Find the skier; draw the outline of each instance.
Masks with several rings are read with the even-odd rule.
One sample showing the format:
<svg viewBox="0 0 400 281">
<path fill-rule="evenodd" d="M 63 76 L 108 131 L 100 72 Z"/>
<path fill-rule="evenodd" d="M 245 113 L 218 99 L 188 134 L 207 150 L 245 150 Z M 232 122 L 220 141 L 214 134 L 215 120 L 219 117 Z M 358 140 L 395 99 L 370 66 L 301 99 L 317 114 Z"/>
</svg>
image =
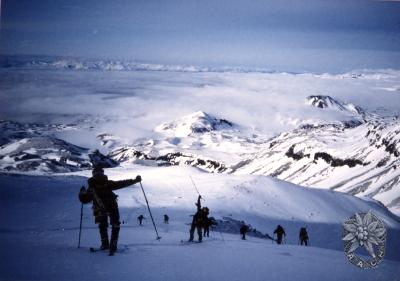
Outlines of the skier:
<svg viewBox="0 0 400 281">
<path fill-rule="evenodd" d="M 277 234 L 277 244 L 282 244 L 282 237 L 285 236 L 286 236 L 284 229 L 281 225 L 278 225 L 276 229 L 274 231 L 274 235 Z"/>
<path fill-rule="evenodd" d="M 245 240 L 246 240 L 245 235 L 246 237 L 246 233 L 249 231 L 249 227 L 243 222 L 242 221 L 242 226 L 240 228 L 240 234 L 242 235 L 242 239 Z"/>
<path fill-rule="evenodd" d="M 141 178 L 139 175 L 134 179 L 115 181 L 108 180 L 101 166 L 95 166 L 92 172 L 92 177 L 88 179 L 88 184 L 89 186 L 87 190 L 83 187 L 80 189 L 79 198 L 83 204 L 93 201 L 93 214 L 95 218 L 95 222 L 99 227 L 101 242 L 100 250 L 105 250 L 109 249 L 109 256 L 113 255 L 117 249 L 118 238 L 120 229 L 119 211 L 117 201 L 117 195 L 112 191 L 119 189 L 141 182 Z M 108 218 L 110 219 L 110 223 L 112 227 L 110 242 L 108 239 Z"/>
<path fill-rule="evenodd" d="M 166 214 L 164 214 L 164 223 L 167 224 L 169 223 L 169 216 Z"/>
<path fill-rule="evenodd" d="M 304 242 L 305 246 L 308 246 L 308 241 L 309 239 L 307 231 L 305 227 L 301 227 L 303 228 L 300 228 L 299 237 L 300 245 L 303 245 Z"/>
<path fill-rule="evenodd" d="M 138 221 L 139 221 L 139 225 L 142 226 L 142 222 L 144 218 L 145 220 L 145 218 L 141 213 L 141 215 L 137 217 Z"/>
<path fill-rule="evenodd" d="M 209 211 L 210 210 L 206 207 L 201 208 L 201 201 L 200 203 L 201 196 L 199 195 L 197 202 L 195 205 L 197 206 L 197 211 L 193 218 L 190 230 L 190 235 L 189 242 L 192 242 L 194 238 L 194 232 L 196 228 L 197 230 L 199 242 L 202 242 L 202 228 L 204 227 Z"/>
<path fill-rule="evenodd" d="M 211 228 L 213 225 L 217 225 L 217 223 L 214 217 L 210 217 L 209 219 L 208 216 L 206 222 L 205 220 L 204 229 L 204 235 L 202 236 L 207 237 L 209 237 L 210 226 Z M 208 208 L 207 207 L 207 212 L 209 212 Z"/>
</svg>

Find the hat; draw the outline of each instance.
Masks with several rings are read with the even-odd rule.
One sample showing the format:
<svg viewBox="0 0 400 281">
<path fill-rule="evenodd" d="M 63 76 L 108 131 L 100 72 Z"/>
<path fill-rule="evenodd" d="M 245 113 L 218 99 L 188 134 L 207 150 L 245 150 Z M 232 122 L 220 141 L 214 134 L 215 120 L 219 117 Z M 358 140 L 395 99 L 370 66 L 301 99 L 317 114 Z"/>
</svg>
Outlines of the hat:
<svg viewBox="0 0 400 281">
<path fill-rule="evenodd" d="M 104 172 L 103 168 L 99 165 L 97 165 L 93 167 L 92 175 L 94 175 L 103 174 Z"/>
</svg>

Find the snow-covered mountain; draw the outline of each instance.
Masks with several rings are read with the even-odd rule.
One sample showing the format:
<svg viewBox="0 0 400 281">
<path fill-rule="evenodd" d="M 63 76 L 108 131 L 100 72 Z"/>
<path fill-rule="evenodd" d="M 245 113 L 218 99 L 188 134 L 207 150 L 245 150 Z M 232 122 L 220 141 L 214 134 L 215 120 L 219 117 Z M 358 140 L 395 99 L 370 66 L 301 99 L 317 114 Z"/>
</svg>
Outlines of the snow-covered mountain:
<svg viewBox="0 0 400 281">
<path fill-rule="evenodd" d="M 39 137 L 24 138 L 7 144 L 0 147 L 0 169 L 5 171 L 16 172 L 27 172 L 64 173 L 82 170 L 91 168 L 95 165 L 101 164 L 104 167 L 113 167 L 117 165 L 115 161 L 102 154 L 98 150 L 90 151 L 88 149 L 77 146 L 57 138 L 46 136 L 37 136 Z"/>
<path fill-rule="evenodd" d="M 41 136 L 51 134 L 57 132 L 63 131 L 74 130 L 76 126 L 69 124 L 49 124 L 27 123 L 23 123 L 7 120 L 0 120 L 0 146 L 10 143 L 10 142 L 24 138 Z"/>
<path fill-rule="evenodd" d="M 255 133 L 244 124 L 240 124 L 200 111 L 160 124 L 154 128 L 155 135 L 151 138 L 143 138 L 128 142 L 122 138 L 108 133 L 99 134 L 98 138 L 109 153 L 105 156 L 98 152 L 105 166 L 126 165 L 131 163 L 152 166 L 187 165 L 199 168 L 207 172 L 222 173 L 269 175 L 304 186 L 332 189 L 356 195 L 374 198 L 382 202 L 396 214 L 400 213 L 400 126 L 398 117 L 385 117 L 367 112 L 354 104 L 342 102 L 329 96 L 315 95 L 306 97 L 305 103 L 310 106 L 308 110 L 325 110 L 343 112 L 346 119 L 329 123 L 318 121 L 312 122 L 302 121 L 296 129 L 284 132 L 272 138 Z M 55 125 L 47 127 L 3 121 L 2 125 L 5 129 L 1 135 L 0 160 L 0 169 L 8 171 L 35 171 L 66 172 L 90 168 L 93 161 L 88 149 L 81 148 L 56 138 L 49 133 L 53 130 L 65 130 L 69 126 Z"/>
<path fill-rule="evenodd" d="M 191 114 L 183 117 L 177 120 L 161 124 L 155 128 L 155 131 L 163 133 L 177 137 L 186 137 L 192 134 L 209 132 L 233 128 L 234 124 L 224 119 L 219 119 L 208 114 L 202 111 L 198 111 Z"/>
<path fill-rule="evenodd" d="M 350 124 L 346 122 L 340 124 L 304 125 L 292 131 L 283 133 L 269 141 L 266 147 L 255 154 L 232 167 L 232 172 L 236 174 L 257 174 L 270 175 L 288 181 L 305 186 L 334 189 L 359 196 L 368 196 L 379 200 L 398 214 L 400 210 L 400 171 L 399 167 L 400 161 L 400 120 L 395 117 L 381 117 L 374 115 L 363 114 L 363 122 Z M 359 108 L 355 113 L 362 112 Z"/>
<path fill-rule="evenodd" d="M 73 125 L 68 125 L 56 124 L 50 125 L 21 123 L 8 121 L 0 121 L 0 126 L 1 130 L 0 137 L 0 170 L 12 172 L 57 173 L 63 173 L 77 171 L 90 168 L 95 164 L 100 164 L 106 167 L 113 167 L 117 165 L 116 162 L 100 153 L 98 150 L 91 150 L 69 143 L 52 135 L 56 132 L 75 129 Z"/>
<path fill-rule="evenodd" d="M 312 106 L 323 109 L 337 110 L 338 111 L 346 112 L 352 115 L 356 116 L 360 116 L 364 113 L 363 110 L 359 107 L 351 103 L 344 103 L 340 102 L 329 96 L 315 95 L 311 95 L 306 98 L 306 103 Z"/>
<path fill-rule="evenodd" d="M 158 138 L 144 139 L 137 140 L 131 145 L 124 145 L 111 151 L 108 156 L 118 162 L 132 162 L 150 165 L 157 165 L 161 166 L 170 165 L 187 165 L 194 166 L 209 172 L 226 172 L 228 167 L 243 159 L 243 155 L 248 155 L 257 151 L 257 148 L 267 139 L 253 135 L 248 136 L 245 132 L 242 132 L 241 127 L 228 120 L 216 117 L 202 111 L 198 111 L 174 120 L 161 124 L 153 130 L 158 133 Z"/>
<path fill-rule="evenodd" d="M 26 172 L 31 171 L 54 172 L 67 172 L 79 170 L 81 168 L 89 168 L 91 165 L 88 157 L 84 155 L 88 153 L 86 149 L 73 145 L 59 139 L 48 137 L 34 137 L 32 138 L 25 138 L 5 145 L 0 148 L 0 152 L 1 168 L 8 171 L 19 171 Z"/>
<path fill-rule="evenodd" d="M 280 71 L 266 67 L 226 66 L 211 66 L 183 64 L 166 64 L 136 61 L 105 59 L 85 59 L 77 57 L 37 56 L 9 56 L 0 55 L 0 68 L 7 69 L 41 69 L 91 71 L 144 71 L 196 73 L 205 73 L 209 72 L 222 73 L 226 72 L 235 73 L 256 73 L 273 74 L 277 73 L 286 74 L 301 74 L 301 73 L 290 71 Z M 345 79 L 373 79 L 378 80 L 397 76 L 397 70 L 393 69 L 360 69 L 358 70 L 353 70 L 347 73 L 333 74 L 328 73 L 314 74 L 315 76 L 328 79 L 332 78 Z"/>
<path fill-rule="evenodd" d="M 69 57 L 59 57 L 39 56 L 32 58 L 33 57 L 15 56 L 0 56 L 0 68 L 4 68 L 43 69 L 67 70 L 100 71 L 149 71 L 172 72 L 199 73 L 197 72 L 226 72 L 245 73 L 252 72 L 271 73 L 275 72 L 270 69 L 262 68 L 230 67 L 216 67 L 193 65 L 169 64 L 149 63 L 133 61 L 109 60 L 94 59 L 94 60 Z"/>
<path fill-rule="evenodd" d="M 399 214 L 400 182 L 399 156 L 400 152 L 400 120 L 395 117 L 381 117 L 376 114 L 367 113 L 358 106 L 338 101 L 328 96 L 308 96 L 305 102 L 311 106 L 309 110 L 328 110 L 345 111 L 350 118 L 332 123 L 322 123 L 318 122 L 311 124 L 303 123 L 294 130 L 282 133 L 275 137 L 268 139 L 259 135 L 247 134 L 248 130 L 227 120 L 217 118 L 203 112 L 197 112 L 158 126 L 155 130 L 160 133 L 160 138 L 142 140 L 131 146 L 124 146 L 110 152 L 109 156 L 117 162 L 132 162 L 153 165 L 191 165 L 209 172 L 221 172 L 225 173 L 270 175 L 291 182 L 305 186 L 333 189 L 359 196 L 367 196 L 380 200 L 394 212 Z"/>
</svg>

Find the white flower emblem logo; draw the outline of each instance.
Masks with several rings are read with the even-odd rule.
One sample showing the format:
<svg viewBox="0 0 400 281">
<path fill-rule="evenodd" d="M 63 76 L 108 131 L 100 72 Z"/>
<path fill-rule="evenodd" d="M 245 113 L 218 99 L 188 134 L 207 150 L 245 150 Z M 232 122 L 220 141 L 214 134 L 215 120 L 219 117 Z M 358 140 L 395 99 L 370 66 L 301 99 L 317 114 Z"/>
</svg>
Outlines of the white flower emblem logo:
<svg viewBox="0 0 400 281">
<path fill-rule="evenodd" d="M 360 267 L 365 268 L 375 267 L 383 258 L 385 250 L 386 236 L 386 230 L 382 221 L 378 219 L 375 215 L 370 212 L 366 213 L 357 213 L 343 224 L 343 240 L 345 244 L 345 252 L 350 261 Z M 373 258 L 371 261 L 367 262 L 361 259 L 355 255 L 355 251 L 360 247 L 364 247 L 369 254 Z M 377 253 L 374 248 L 374 247 L 378 249 Z"/>
</svg>

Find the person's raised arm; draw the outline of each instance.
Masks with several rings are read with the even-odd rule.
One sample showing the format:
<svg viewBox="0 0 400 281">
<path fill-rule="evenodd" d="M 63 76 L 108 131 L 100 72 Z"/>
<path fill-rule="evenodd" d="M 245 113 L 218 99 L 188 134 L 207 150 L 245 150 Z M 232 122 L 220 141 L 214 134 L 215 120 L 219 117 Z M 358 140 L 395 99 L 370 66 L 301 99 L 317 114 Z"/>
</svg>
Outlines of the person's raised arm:
<svg viewBox="0 0 400 281">
<path fill-rule="evenodd" d="M 131 179 L 118 181 L 109 181 L 109 184 L 112 190 L 115 190 L 123 188 L 130 186 L 139 182 L 142 180 L 140 175 L 138 175 L 135 179 Z"/>
<path fill-rule="evenodd" d="M 197 206 L 197 210 L 200 211 L 201 207 L 201 200 L 200 202 L 201 198 L 201 195 L 199 195 L 198 198 L 196 205 Z"/>
</svg>

